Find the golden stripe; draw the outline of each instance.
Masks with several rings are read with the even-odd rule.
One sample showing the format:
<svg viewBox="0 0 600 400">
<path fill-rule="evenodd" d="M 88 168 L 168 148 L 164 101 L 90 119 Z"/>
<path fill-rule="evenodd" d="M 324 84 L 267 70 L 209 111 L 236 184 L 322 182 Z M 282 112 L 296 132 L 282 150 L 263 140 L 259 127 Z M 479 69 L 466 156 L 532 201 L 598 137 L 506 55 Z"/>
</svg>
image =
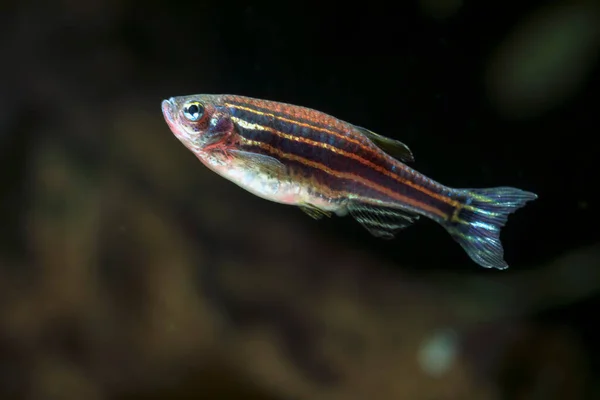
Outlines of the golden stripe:
<svg viewBox="0 0 600 400">
<path fill-rule="evenodd" d="M 439 209 L 426 203 L 420 202 L 396 192 L 353 173 L 347 173 L 333 170 L 321 163 L 302 157 L 282 151 L 266 143 L 242 138 L 243 143 L 248 145 L 257 146 L 266 151 L 279 157 L 298 162 L 306 166 L 318 169 L 336 178 L 352 180 L 395 199 L 395 200 L 406 203 L 418 209 L 421 209 L 437 215 L 447 220 L 448 215 Z"/>
<path fill-rule="evenodd" d="M 272 113 L 264 112 L 248 107 L 226 102 L 225 105 L 232 108 L 253 113 L 257 115 L 271 117 L 279 119 L 279 120 L 315 130 L 332 135 L 357 145 L 363 149 L 375 155 L 380 155 L 377 150 L 365 145 L 363 142 L 352 138 L 339 132 L 307 123 L 302 122 Z"/>
<path fill-rule="evenodd" d="M 403 178 L 383 167 L 363 158 L 357 154 L 348 152 L 326 143 L 316 141 L 299 136 L 287 134 L 273 128 L 256 123 L 251 123 L 237 117 L 231 116 L 232 120 L 241 126 L 250 129 L 267 131 L 283 138 L 301 143 L 326 149 L 335 153 L 352 159 L 395 180 L 400 183 L 413 188 L 429 196 L 452 206 L 458 209 L 463 205 L 460 202 L 439 194 Z"/>
</svg>

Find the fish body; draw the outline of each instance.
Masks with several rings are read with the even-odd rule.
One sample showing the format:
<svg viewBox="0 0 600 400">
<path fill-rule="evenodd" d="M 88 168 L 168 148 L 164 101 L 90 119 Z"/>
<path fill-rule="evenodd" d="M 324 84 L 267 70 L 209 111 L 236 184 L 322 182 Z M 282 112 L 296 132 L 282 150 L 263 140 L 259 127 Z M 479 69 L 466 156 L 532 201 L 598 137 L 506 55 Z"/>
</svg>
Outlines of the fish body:
<svg viewBox="0 0 600 400">
<path fill-rule="evenodd" d="M 257 196 L 275 202 L 297 206 L 315 219 L 334 214 L 341 216 L 349 214 L 376 237 L 391 239 L 399 231 L 424 216 L 441 224 L 476 263 L 487 268 L 507 269 L 499 236 L 509 214 L 538 197 L 533 193 L 510 187 L 475 189 L 451 188 L 433 180 L 406 165 L 414 160 L 411 150 L 404 144 L 314 109 L 277 102 L 232 95 L 199 94 L 171 98 L 162 102 L 163 115 L 172 132 L 208 168 Z"/>
</svg>

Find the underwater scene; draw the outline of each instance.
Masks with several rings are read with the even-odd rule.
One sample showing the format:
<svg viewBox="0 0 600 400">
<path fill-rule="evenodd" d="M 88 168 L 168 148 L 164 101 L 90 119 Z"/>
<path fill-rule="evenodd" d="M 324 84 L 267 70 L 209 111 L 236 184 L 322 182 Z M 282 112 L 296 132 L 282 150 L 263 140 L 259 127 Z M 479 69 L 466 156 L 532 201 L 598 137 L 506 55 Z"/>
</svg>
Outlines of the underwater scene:
<svg viewBox="0 0 600 400">
<path fill-rule="evenodd" d="M 2 183 L 0 190 L 0 399 L 153 400 L 163 399 L 442 400 L 600 400 L 600 204 L 598 200 L 598 94 L 600 90 L 600 4 L 594 1 L 466 2 L 455 0 L 417 0 L 395 3 L 348 3 L 172 1 L 5 1 L 0 8 L 0 152 Z"/>
</svg>

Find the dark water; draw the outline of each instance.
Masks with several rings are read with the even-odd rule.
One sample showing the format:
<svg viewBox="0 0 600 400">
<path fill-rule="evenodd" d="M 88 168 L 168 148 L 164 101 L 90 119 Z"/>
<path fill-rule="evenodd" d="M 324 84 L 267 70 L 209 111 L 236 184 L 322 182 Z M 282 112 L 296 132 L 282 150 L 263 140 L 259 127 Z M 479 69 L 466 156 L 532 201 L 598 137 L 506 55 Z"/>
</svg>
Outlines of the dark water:
<svg viewBox="0 0 600 400">
<path fill-rule="evenodd" d="M 386 5 L 237 4 L 233 2 L 98 2 L 5 2 L 1 13 L 0 136 L 1 177 L 0 282 L 0 393 L 5 398 L 164 398 L 211 393 L 211 398 L 393 398 L 396 392 L 415 399 L 486 399 L 498 394 L 509 399 L 589 399 L 599 395 L 600 359 L 595 322 L 600 290 L 599 210 L 596 193 L 598 59 L 600 10 L 592 1 L 560 6 L 542 2 L 465 4 L 450 0 L 425 0 Z M 406 143 L 417 158 L 412 167 L 447 185 L 463 188 L 513 186 L 538 193 L 538 198 L 510 218 L 502 236 L 509 270 L 491 271 L 476 267 L 442 228 L 423 220 L 390 242 L 375 239 L 350 218 L 315 221 L 294 209 L 260 200 L 209 172 L 170 133 L 159 110 L 162 98 L 193 93 L 231 93 L 309 106 Z M 436 379 L 418 363 L 417 350 L 434 332 L 447 327 L 457 330 L 461 358 Z"/>
</svg>

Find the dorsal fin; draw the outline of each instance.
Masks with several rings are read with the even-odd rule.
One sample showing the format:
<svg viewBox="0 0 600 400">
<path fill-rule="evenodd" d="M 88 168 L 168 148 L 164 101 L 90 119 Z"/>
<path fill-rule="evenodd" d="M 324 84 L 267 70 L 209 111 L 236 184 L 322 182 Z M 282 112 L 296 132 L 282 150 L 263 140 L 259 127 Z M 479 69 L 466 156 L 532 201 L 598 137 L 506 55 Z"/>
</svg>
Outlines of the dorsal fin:
<svg viewBox="0 0 600 400">
<path fill-rule="evenodd" d="M 354 126 L 378 147 L 391 156 L 396 158 L 404 162 L 411 162 L 415 160 L 412 153 L 408 146 L 401 142 L 375 133 L 365 128 Z"/>
<path fill-rule="evenodd" d="M 374 236 L 386 239 L 392 239 L 396 232 L 411 225 L 419 219 L 419 215 L 401 209 L 362 203 L 353 201 L 349 203 L 348 208 L 350 214 Z"/>
</svg>

